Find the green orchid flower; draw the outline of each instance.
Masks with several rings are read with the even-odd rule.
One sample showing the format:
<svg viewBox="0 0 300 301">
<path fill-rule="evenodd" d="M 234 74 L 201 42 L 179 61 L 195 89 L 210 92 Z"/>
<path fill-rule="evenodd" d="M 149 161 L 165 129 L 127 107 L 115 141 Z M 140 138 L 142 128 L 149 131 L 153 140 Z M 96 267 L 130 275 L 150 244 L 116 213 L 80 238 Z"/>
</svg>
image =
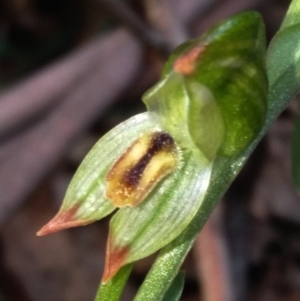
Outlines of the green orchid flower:
<svg viewBox="0 0 300 301">
<path fill-rule="evenodd" d="M 223 21 L 212 28 L 200 37 L 180 45 L 171 55 L 164 68 L 161 80 L 142 97 L 149 111 L 133 117 L 119 125 L 101 138 L 84 159 L 71 182 L 61 208 L 56 216 L 37 233 L 43 235 L 70 227 L 86 225 L 101 219 L 118 209 L 111 220 L 107 248 L 107 254 L 103 282 L 109 281 L 122 266 L 152 254 L 170 242 L 182 232 L 200 209 L 210 182 L 210 178 L 216 158 L 226 158 L 238 155 L 254 140 L 264 123 L 266 111 L 267 79 L 265 69 L 265 35 L 263 23 L 259 14 L 255 12 L 245 12 Z"/>
</svg>

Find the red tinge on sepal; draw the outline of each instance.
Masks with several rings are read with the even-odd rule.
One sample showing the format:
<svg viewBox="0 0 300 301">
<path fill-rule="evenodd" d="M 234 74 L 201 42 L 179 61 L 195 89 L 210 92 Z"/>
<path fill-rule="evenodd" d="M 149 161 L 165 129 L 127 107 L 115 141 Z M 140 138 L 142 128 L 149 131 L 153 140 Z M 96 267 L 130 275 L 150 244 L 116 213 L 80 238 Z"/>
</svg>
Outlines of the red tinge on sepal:
<svg viewBox="0 0 300 301">
<path fill-rule="evenodd" d="M 59 211 L 55 217 L 51 220 L 37 232 L 37 236 L 41 236 L 53 233 L 65 229 L 78 226 L 83 226 L 88 224 L 92 222 L 92 221 L 81 220 L 75 219 L 75 214 L 80 206 L 75 206 L 65 211 Z"/>
<path fill-rule="evenodd" d="M 107 283 L 119 270 L 122 266 L 124 266 L 125 261 L 130 249 L 129 247 L 123 247 L 117 248 L 113 246 L 112 245 L 112 240 L 109 236 L 108 238 L 106 254 L 105 266 L 102 279 L 102 283 Z"/>
<path fill-rule="evenodd" d="M 179 56 L 175 61 L 173 67 L 175 71 L 181 74 L 186 75 L 190 75 L 195 72 L 197 61 L 201 56 L 206 49 L 206 45 L 202 44 L 203 45 L 198 45 L 194 47 L 187 52 Z"/>
</svg>

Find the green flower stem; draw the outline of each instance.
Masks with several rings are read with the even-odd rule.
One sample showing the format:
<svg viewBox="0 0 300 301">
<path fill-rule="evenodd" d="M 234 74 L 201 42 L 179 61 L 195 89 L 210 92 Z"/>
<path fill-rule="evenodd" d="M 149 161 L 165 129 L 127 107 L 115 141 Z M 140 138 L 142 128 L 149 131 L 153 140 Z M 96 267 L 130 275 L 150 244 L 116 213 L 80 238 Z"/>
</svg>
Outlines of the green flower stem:
<svg viewBox="0 0 300 301">
<path fill-rule="evenodd" d="M 119 300 L 129 276 L 133 266 L 133 264 L 128 264 L 119 270 L 119 271 L 110 281 L 105 284 L 100 285 L 95 298 L 95 301 L 117 301 Z"/>
</svg>

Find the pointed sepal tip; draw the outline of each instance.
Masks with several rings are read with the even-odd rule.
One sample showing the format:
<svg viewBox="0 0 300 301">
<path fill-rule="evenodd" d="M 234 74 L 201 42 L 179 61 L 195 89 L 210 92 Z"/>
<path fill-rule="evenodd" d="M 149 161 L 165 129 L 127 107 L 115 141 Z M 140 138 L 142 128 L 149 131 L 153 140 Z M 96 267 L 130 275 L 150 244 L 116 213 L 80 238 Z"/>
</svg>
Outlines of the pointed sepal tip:
<svg viewBox="0 0 300 301">
<path fill-rule="evenodd" d="M 118 272 L 120 268 L 126 264 L 126 258 L 130 251 L 130 247 L 128 246 L 116 248 L 117 247 L 113 247 L 113 242 L 111 238 L 112 237 L 108 237 L 105 265 L 103 274 L 102 279 L 102 283 L 105 284 Z"/>
<path fill-rule="evenodd" d="M 73 206 L 73 207 L 65 211 L 62 210 L 57 213 L 53 218 L 36 233 L 37 236 L 42 236 L 50 234 L 65 229 L 78 226 L 84 226 L 94 221 L 84 220 L 76 220 L 76 219 L 75 215 L 79 207 L 80 206 Z"/>
</svg>

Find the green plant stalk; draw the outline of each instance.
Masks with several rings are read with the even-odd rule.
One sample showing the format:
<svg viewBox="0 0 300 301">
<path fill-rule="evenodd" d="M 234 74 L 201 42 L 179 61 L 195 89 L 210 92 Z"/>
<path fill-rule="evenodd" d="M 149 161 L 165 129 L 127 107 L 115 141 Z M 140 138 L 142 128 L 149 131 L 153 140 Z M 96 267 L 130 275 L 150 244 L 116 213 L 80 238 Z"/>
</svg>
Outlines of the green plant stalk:
<svg viewBox="0 0 300 301">
<path fill-rule="evenodd" d="M 267 69 L 269 81 L 268 106 L 266 119 L 263 127 L 258 136 L 242 154 L 225 160 L 217 159 L 214 163 L 212 175 L 209 187 L 200 209 L 192 221 L 188 226 L 177 238 L 162 249 L 135 298 L 134 301 L 162 301 L 168 288 L 172 283 L 187 253 L 192 246 L 199 232 L 210 215 L 216 204 L 228 188 L 268 129 L 284 109 L 292 98 L 296 95 L 300 88 L 300 55 L 298 54 L 300 47 L 300 6 L 300 0 L 294 0 L 291 4 L 286 16 L 279 31 L 270 44 L 267 55 Z M 118 282 L 118 285 L 124 286 L 127 278 L 122 278 L 123 282 Z M 111 291 L 118 288 L 110 286 Z M 113 279 L 119 277 L 120 271 Z M 96 301 L 100 300 L 97 296 Z"/>
</svg>

